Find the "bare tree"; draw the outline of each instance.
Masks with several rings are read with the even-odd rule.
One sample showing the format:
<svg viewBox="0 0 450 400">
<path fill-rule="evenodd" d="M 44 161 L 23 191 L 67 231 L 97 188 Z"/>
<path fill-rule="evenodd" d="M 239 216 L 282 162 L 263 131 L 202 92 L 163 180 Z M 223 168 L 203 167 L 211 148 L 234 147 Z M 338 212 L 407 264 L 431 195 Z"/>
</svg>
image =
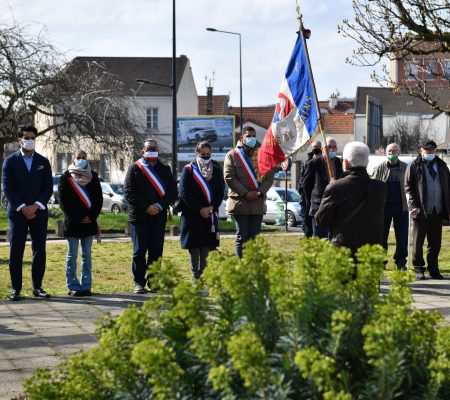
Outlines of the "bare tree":
<svg viewBox="0 0 450 400">
<path fill-rule="evenodd" d="M 402 116 L 397 116 L 394 121 L 391 127 L 384 137 L 383 144 L 385 147 L 390 143 L 397 143 L 400 147 L 402 153 L 410 153 L 414 154 L 418 152 L 422 141 L 426 138 L 435 140 L 436 136 L 436 132 L 431 125 L 424 124 L 422 120 L 418 119 L 412 120 Z"/>
<path fill-rule="evenodd" d="M 358 44 L 352 56 L 347 58 L 348 63 L 359 66 L 374 66 L 383 62 L 386 58 L 390 60 L 403 60 L 415 67 L 416 71 L 407 70 L 402 72 L 407 75 L 402 84 L 390 77 L 387 65 L 382 65 L 381 72 L 372 72 L 372 79 L 383 86 L 388 85 L 398 92 L 404 92 L 421 99 L 427 103 L 434 109 L 446 112 L 450 111 L 450 4 L 449 0 L 353 0 L 353 6 L 355 17 L 353 21 L 345 20 L 338 27 L 339 31 L 345 36 L 353 39 Z M 442 85 L 434 90 L 430 90 L 427 80 L 420 78 L 427 74 L 432 74 L 435 79 L 439 79 Z"/>
<path fill-rule="evenodd" d="M 45 38 L 45 30 L 36 35 L 28 34 L 28 27 L 15 24 L 11 26 L 0 26 L 0 164 L 3 160 L 4 145 L 17 140 L 18 126 L 24 123 L 35 123 L 39 130 L 39 136 L 50 131 L 49 139 L 59 143 L 75 143 L 81 139 L 88 138 L 108 151 L 119 150 L 131 151 L 140 140 L 140 136 L 130 117 L 129 109 L 132 101 L 132 94 L 125 93 L 123 86 L 116 78 L 107 72 L 103 66 L 96 63 L 69 61 Z"/>
</svg>

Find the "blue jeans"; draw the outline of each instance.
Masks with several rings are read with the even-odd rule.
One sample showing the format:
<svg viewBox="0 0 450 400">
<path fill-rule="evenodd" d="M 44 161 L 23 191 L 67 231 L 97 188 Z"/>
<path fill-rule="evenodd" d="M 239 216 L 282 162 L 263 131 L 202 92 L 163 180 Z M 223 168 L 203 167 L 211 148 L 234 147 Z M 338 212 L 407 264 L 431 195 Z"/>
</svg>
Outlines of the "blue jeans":
<svg viewBox="0 0 450 400">
<path fill-rule="evenodd" d="M 68 252 L 66 262 L 66 282 L 67 286 L 70 291 L 78 291 L 91 290 L 92 280 L 91 271 L 92 267 L 91 250 L 93 240 L 93 236 L 88 236 L 83 238 L 69 237 L 67 238 L 68 244 Z M 79 281 L 77 277 L 77 259 L 79 242 L 81 242 L 81 276 Z"/>
<path fill-rule="evenodd" d="M 406 266 L 408 251 L 407 245 L 408 243 L 408 226 L 409 224 L 408 211 L 403 211 L 402 203 L 386 203 L 384 213 L 384 229 L 383 246 L 387 251 L 388 245 L 388 239 L 391 222 L 393 221 L 396 243 L 396 250 L 394 255 L 394 259 L 397 266 Z"/>
<path fill-rule="evenodd" d="M 233 215 L 236 227 L 236 255 L 241 259 L 243 254 L 242 252 L 243 244 L 249 240 L 255 238 L 260 232 L 263 215 Z"/>
</svg>

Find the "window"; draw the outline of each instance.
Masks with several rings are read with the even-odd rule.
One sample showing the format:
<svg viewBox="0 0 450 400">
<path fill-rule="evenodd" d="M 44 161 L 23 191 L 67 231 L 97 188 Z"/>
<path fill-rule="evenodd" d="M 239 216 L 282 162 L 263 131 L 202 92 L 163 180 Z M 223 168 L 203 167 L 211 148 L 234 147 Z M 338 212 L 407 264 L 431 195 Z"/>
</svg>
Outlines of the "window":
<svg viewBox="0 0 450 400">
<path fill-rule="evenodd" d="M 100 159 L 101 167 L 100 165 L 101 174 L 102 178 L 106 181 L 109 181 L 110 179 L 110 162 L 111 164 L 110 155 L 108 154 L 101 154 Z"/>
<path fill-rule="evenodd" d="M 426 80 L 434 80 L 436 76 L 436 62 L 434 61 L 428 61 L 426 64 Z"/>
<path fill-rule="evenodd" d="M 443 79 L 445 79 L 450 80 L 450 60 L 444 60 L 442 65 L 443 69 Z"/>
<path fill-rule="evenodd" d="M 417 77 L 418 70 L 418 66 L 416 63 L 412 62 L 407 62 L 406 65 L 405 69 L 406 75 L 407 80 L 415 80 Z"/>
<path fill-rule="evenodd" d="M 57 153 L 57 173 L 62 173 L 66 171 L 70 162 L 71 158 L 71 157 L 70 153 Z"/>
<path fill-rule="evenodd" d="M 159 128 L 159 117 L 158 108 L 149 108 L 147 109 L 146 110 L 146 127 L 147 129 L 151 129 L 158 130 Z"/>
</svg>

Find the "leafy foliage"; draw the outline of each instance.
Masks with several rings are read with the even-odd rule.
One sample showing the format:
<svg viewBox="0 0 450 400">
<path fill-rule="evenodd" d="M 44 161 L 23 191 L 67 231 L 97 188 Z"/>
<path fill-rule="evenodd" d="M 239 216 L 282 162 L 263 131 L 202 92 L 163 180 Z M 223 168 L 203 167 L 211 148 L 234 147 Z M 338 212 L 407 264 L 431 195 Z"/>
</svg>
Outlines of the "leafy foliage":
<svg viewBox="0 0 450 400">
<path fill-rule="evenodd" d="M 347 249 L 336 249 L 326 242 L 315 239 L 300 241 L 297 257 L 289 257 L 270 249 L 263 238 L 247 244 L 244 258 L 240 260 L 229 254 L 217 251 L 211 254 L 203 279 L 209 289 L 201 290 L 188 284 L 177 273 L 177 269 L 167 261 L 153 266 L 160 290 L 159 295 L 145 303 L 141 308 L 130 307 L 116 319 L 104 318 L 98 325 L 99 345 L 89 352 L 76 355 L 53 371 L 38 371 L 26 384 L 27 396 L 34 399 L 337 399 L 447 399 L 450 394 L 450 327 L 441 324 L 442 318 L 439 314 L 420 311 L 411 307 L 412 298 L 407 283 L 412 277 L 409 273 L 392 272 L 390 292 L 380 297 L 379 280 L 383 270 L 385 254 L 380 246 L 363 246 L 357 253 L 355 262 Z"/>
</svg>

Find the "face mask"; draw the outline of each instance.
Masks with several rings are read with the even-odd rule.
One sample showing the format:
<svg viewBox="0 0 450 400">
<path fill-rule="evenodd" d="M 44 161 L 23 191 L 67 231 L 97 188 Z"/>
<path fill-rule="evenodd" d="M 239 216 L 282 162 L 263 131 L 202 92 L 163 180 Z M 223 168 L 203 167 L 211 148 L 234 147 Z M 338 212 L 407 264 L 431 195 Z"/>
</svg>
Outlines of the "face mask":
<svg viewBox="0 0 450 400">
<path fill-rule="evenodd" d="M 26 150 L 31 151 L 35 149 L 35 140 L 29 139 L 25 139 L 24 141 L 23 139 L 23 143 L 22 147 Z"/>
<path fill-rule="evenodd" d="M 197 163 L 202 165 L 206 165 L 210 163 L 211 157 L 209 156 L 197 156 L 196 159 Z"/>
<path fill-rule="evenodd" d="M 387 159 L 391 162 L 399 160 L 398 159 L 398 155 L 387 155 Z"/>
<path fill-rule="evenodd" d="M 332 151 L 330 151 L 328 152 L 330 159 L 334 159 L 336 156 L 336 152 Z"/>
<path fill-rule="evenodd" d="M 422 156 L 424 160 L 430 162 L 428 161 L 433 161 L 436 155 L 433 153 L 431 154 L 423 154 Z"/>
<path fill-rule="evenodd" d="M 145 159 L 156 160 L 158 157 L 158 151 L 151 150 L 153 151 L 145 151 L 143 155 L 143 156 Z"/>
<path fill-rule="evenodd" d="M 257 141 L 256 137 L 247 137 L 245 143 L 246 146 L 250 148 L 254 148 L 256 145 Z"/>
<path fill-rule="evenodd" d="M 320 148 L 313 148 L 312 150 L 312 154 L 315 155 L 320 155 L 322 152 Z"/>
<path fill-rule="evenodd" d="M 87 166 L 87 161 L 84 159 L 77 159 L 75 163 L 76 166 L 83 169 Z"/>
</svg>

